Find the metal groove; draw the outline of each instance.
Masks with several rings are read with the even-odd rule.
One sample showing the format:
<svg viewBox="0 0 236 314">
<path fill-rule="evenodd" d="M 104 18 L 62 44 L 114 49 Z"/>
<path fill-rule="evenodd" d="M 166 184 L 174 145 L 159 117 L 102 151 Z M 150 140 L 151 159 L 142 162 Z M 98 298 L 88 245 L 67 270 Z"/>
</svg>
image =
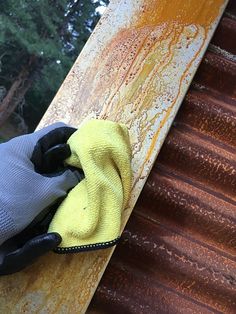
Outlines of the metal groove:
<svg viewBox="0 0 236 314">
<path fill-rule="evenodd" d="M 204 86 L 210 90 L 216 91 L 219 93 L 223 93 L 227 96 L 234 98 L 236 97 L 235 85 L 236 73 L 236 66 L 235 62 L 230 61 L 224 57 L 208 51 L 205 56 L 194 79 L 195 82 L 199 83 Z"/>
<path fill-rule="evenodd" d="M 208 94 L 200 92 L 196 90 L 190 90 L 186 97 L 183 105 L 180 112 L 176 119 L 176 123 L 181 123 L 190 126 L 196 130 L 198 130 L 200 134 L 203 134 L 212 137 L 210 138 L 220 145 L 219 141 L 224 143 L 233 147 L 236 141 L 236 107 L 231 106 L 224 102 L 212 97 Z M 230 149 L 229 147 L 226 149 Z"/>
<path fill-rule="evenodd" d="M 235 40 L 236 30 L 236 1 L 230 1 L 228 6 L 195 77 L 192 85 L 185 99 L 145 186 L 120 242 L 102 279 L 87 313 L 193 313 L 236 313 L 236 307 L 236 172 L 236 44 Z"/>
<path fill-rule="evenodd" d="M 170 133 L 166 140 L 165 145 L 159 159 L 162 164 L 168 165 L 178 173 L 188 173 L 188 175 L 196 180 L 208 185 L 213 190 L 218 191 L 228 197 L 235 197 L 236 193 L 236 167 L 234 159 L 235 155 L 227 151 L 223 151 L 223 149 L 209 142 L 204 141 L 195 134 L 191 134 L 189 130 L 187 134 L 178 130 L 177 126 L 174 131 Z"/>
<path fill-rule="evenodd" d="M 198 188 L 186 181 L 184 177 L 175 177 L 168 172 L 168 168 L 159 168 L 151 173 L 147 186 L 144 191 L 145 195 L 138 204 L 137 211 L 143 213 L 157 222 L 163 222 L 169 226 L 173 226 L 185 233 L 201 241 L 208 241 L 208 243 L 233 255 L 235 251 L 236 243 L 236 230 L 235 226 L 236 220 L 235 206 Z"/>
<path fill-rule="evenodd" d="M 235 42 L 230 39 L 235 38 L 236 34 L 236 21 L 231 18 L 227 17 L 223 17 L 221 22 L 213 39 L 212 40 L 211 44 L 215 46 L 216 47 L 220 48 L 228 53 L 235 56 L 236 52 L 236 48 L 234 43 Z"/>
</svg>

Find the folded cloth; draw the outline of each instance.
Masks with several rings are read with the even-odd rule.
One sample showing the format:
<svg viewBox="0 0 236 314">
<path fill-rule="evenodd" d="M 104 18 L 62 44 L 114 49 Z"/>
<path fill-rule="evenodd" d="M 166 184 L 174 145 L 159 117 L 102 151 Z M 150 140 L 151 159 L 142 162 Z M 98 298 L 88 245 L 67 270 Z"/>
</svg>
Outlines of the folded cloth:
<svg viewBox="0 0 236 314">
<path fill-rule="evenodd" d="M 85 251 L 99 249 L 109 247 L 116 244 L 119 238 L 121 230 L 121 221 L 122 213 L 128 200 L 130 194 L 132 177 L 131 170 L 131 150 L 128 131 L 125 125 L 105 120 L 92 120 L 85 123 L 69 138 L 68 143 L 71 149 L 72 155 L 65 161 L 69 165 L 82 169 L 84 173 L 85 177 L 79 184 L 70 191 L 68 195 L 59 207 L 49 227 L 49 232 L 58 232 L 62 237 L 62 241 L 59 247 L 55 251 L 58 253 L 65 253 Z"/>
</svg>

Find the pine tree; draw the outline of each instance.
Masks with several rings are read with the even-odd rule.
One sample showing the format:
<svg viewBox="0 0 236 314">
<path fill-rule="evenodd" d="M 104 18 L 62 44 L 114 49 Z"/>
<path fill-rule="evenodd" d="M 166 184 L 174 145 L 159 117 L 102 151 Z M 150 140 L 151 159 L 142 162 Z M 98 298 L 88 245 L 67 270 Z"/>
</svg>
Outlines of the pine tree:
<svg viewBox="0 0 236 314">
<path fill-rule="evenodd" d="M 52 98 L 86 41 L 99 18 L 99 14 L 95 10 L 100 1 L 87 0 L 9 0 L 1 2 L 0 25 L 0 86 L 4 86 L 7 91 L 5 96 L 0 103 L 0 126 L 3 124 L 13 111 L 17 109 L 25 98 L 28 105 L 27 113 L 24 117 L 30 121 L 37 122 L 42 114 L 49 104 Z"/>
</svg>

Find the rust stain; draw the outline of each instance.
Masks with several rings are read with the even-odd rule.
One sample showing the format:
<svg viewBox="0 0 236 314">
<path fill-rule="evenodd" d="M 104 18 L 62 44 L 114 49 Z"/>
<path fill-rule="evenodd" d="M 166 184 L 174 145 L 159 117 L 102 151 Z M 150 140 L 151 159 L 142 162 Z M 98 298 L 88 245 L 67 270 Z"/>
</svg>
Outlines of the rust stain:
<svg viewBox="0 0 236 314">
<path fill-rule="evenodd" d="M 112 119 L 118 121 L 124 121 L 133 133 L 133 149 L 134 155 L 139 152 L 141 143 L 149 142 L 150 137 L 152 142 L 149 148 L 149 153 L 142 158 L 144 161 L 142 166 L 139 165 L 139 171 L 137 178 L 140 176 L 146 163 L 152 154 L 159 136 L 160 131 L 169 118 L 173 108 L 183 92 L 183 88 L 190 79 L 189 74 L 190 68 L 200 53 L 205 42 L 203 31 L 195 27 L 188 29 L 174 25 L 169 29 L 164 25 L 155 28 L 151 27 L 147 27 L 140 30 L 134 30 L 122 31 L 118 35 L 106 48 L 103 52 L 101 58 L 105 62 L 101 72 L 98 71 L 98 65 L 93 66 L 98 73 L 91 75 L 91 86 L 95 86 L 91 92 L 90 102 L 94 100 L 93 105 L 95 106 L 97 99 L 105 99 L 102 110 L 99 114 L 99 117 Z M 190 52 L 194 52 L 191 58 L 187 59 L 181 70 L 178 58 L 183 62 L 181 55 Z M 102 90 L 100 85 L 93 83 L 97 80 L 102 80 L 103 84 Z M 139 113 L 139 122 L 133 118 Z M 128 42 L 131 47 L 128 50 L 125 48 Z M 184 36 L 189 38 L 186 42 Z M 141 156 L 136 156 L 139 161 Z M 153 131 L 153 125 L 155 125 L 155 131 Z M 137 133 L 137 122 L 139 126 Z M 158 121 L 158 131 L 156 125 Z"/>
<path fill-rule="evenodd" d="M 224 0 L 213 0 L 209 1 L 203 0 L 190 0 L 186 1 L 178 0 L 167 0 L 163 1 L 157 0 L 150 0 L 141 6 L 141 13 L 136 23 L 136 27 L 141 27 L 144 25 L 151 25 L 155 26 L 160 23 L 167 22 L 172 22 L 177 23 L 182 25 L 197 24 L 208 28 L 215 20 L 218 15 L 220 7 L 224 4 Z"/>
</svg>

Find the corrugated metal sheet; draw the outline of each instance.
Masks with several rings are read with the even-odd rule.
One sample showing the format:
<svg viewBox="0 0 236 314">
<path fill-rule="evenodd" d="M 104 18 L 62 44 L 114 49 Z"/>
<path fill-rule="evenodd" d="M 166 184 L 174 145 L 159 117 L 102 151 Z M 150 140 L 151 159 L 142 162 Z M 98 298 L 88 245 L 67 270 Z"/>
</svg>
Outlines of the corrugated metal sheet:
<svg viewBox="0 0 236 314">
<path fill-rule="evenodd" d="M 226 11 L 197 73 L 193 83 L 177 116 L 149 178 L 112 259 L 104 275 L 87 313 L 236 313 L 236 263 L 235 259 L 236 245 L 236 159 L 236 106 L 236 1 L 230 1 Z"/>
</svg>

